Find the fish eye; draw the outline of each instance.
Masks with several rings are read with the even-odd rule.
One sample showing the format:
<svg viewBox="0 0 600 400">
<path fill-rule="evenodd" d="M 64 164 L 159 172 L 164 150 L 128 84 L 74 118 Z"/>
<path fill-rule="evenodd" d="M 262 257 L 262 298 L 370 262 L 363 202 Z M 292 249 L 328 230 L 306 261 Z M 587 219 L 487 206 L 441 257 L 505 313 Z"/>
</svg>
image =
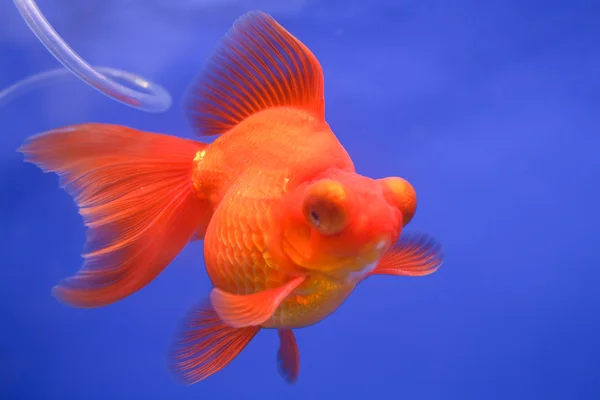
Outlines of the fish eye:
<svg viewBox="0 0 600 400">
<path fill-rule="evenodd" d="M 311 221 L 314 225 L 318 225 L 320 219 L 319 214 L 316 210 L 312 209 L 310 212 L 310 217 Z"/>
<path fill-rule="evenodd" d="M 344 207 L 344 201 L 346 197 L 346 193 L 343 187 L 340 183 L 329 180 L 323 180 L 313 184 L 307 189 L 307 193 L 303 203 L 303 211 L 304 217 L 309 224 L 322 234 L 327 235 L 333 235 L 342 231 L 346 225 L 346 211 Z"/>
<path fill-rule="evenodd" d="M 385 197 L 389 204 L 399 209 L 402 214 L 403 220 L 403 226 L 406 226 L 411 220 L 415 213 L 417 205 L 417 199 L 415 190 L 409 182 L 399 177 L 389 177 L 378 180 L 382 186 Z"/>
</svg>

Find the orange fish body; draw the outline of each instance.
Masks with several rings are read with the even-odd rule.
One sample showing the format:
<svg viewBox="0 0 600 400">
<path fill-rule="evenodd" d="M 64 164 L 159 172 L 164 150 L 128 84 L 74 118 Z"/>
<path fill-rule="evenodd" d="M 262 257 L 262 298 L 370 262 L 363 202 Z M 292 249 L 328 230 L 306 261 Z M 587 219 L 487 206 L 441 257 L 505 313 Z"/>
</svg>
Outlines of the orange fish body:
<svg viewBox="0 0 600 400">
<path fill-rule="evenodd" d="M 214 287 L 208 302 L 193 309 L 173 351 L 173 367 L 186 382 L 195 383 L 215 373 L 232 361 L 262 328 L 278 328 L 280 340 L 279 359 L 282 375 L 292 383 L 299 375 L 299 350 L 292 330 L 320 322 L 339 307 L 359 282 L 374 274 L 421 276 L 434 272 L 443 262 L 438 244 L 426 236 L 401 235 L 402 229 L 412 218 L 416 209 L 416 196 L 411 184 L 400 178 L 373 179 L 357 174 L 351 159 L 324 119 L 323 75 L 319 63 L 309 50 L 268 15 L 254 12 L 241 17 L 210 60 L 190 97 L 189 108 L 192 120 L 200 135 L 220 135 L 210 144 L 108 124 L 84 124 L 59 129 L 30 138 L 21 149 L 27 160 L 61 176 L 61 184 L 73 195 L 89 230 L 84 265 L 77 274 L 55 286 L 54 295 L 70 306 L 91 308 L 107 305 L 127 297 L 151 282 L 191 240 L 204 239 L 205 267 Z"/>
<path fill-rule="evenodd" d="M 310 325 L 330 314 L 340 302 L 333 299 L 346 297 L 352 290 L 350 286 L 337 283 L 326 277 L 304 271 L 281 250 L 282 233 L 281 224 L 286 198 L 295 187 L 328 169 L 333 168 L 354 173 L 352 161 L 326 123 L 305 111 L 281 107 L 262 111 L 249 117 L 213 143 L 204 158 L 198 157 L 196 171 L 208 170 L 218 179 L 207 179 L 203 172 L 197 172 L 198 188 L 206 181 L 219 182 L 211 189 L 215 211 L 204 240 L 206 269 L 214 286 L 226 292 L 245 295 L 280 287 L 297 275 L 308 277 L 282 304 L 271 317 L 259 325 L 270 328 L 295 328 Z M 219 165 L 228 165 L 227 174 L 217 170 Z M 233 147 L 240 149 L 232 154 Z M 216 165 L 214 169 L 206 165 Z"/>
</svg>

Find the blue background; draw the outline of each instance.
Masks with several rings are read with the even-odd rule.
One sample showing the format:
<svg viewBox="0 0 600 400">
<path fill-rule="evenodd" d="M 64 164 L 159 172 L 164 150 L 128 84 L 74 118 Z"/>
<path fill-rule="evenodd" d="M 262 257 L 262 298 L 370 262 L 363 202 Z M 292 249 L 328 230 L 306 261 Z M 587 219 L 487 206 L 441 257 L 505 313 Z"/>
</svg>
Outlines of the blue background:
<svg viewBox="0 0 600 400">
<path fill-rule="evenodd" d="M 35 89 L 0 109 L 0 399 L 8 399 L 328 399 L 332 398 L 465 399 L 600 399 L 600 211 L 600 6 L 597 1 L 353 0 L 39 0 L 39 6 L 57 30 L 89 63 L 131 70 L 166 86 L 176 102 L 165 114 L 147 114 L 116 103 L 73 78 Z M 436 274 L 423 278 L 377 277 L 360 286 L 336 313 L 318 325 L 297 332 L 301 355 L 301 376 L 296 386 L 286 385 L 276 372 L 277 335 L 264 330 L 228 368 L 191 388 L 175 384 L 165 367 L 166 350 L 183 315 L 211 289 L 203 267 L 202 242 L 189 245 L 163 274 L 144 290 L 102 310 L 67 309 L 50 296 L 50 287 L 79 268 L 85 230 L 72 199 L 58 187 L 56 175 L 44 174 L 14 151 L 26 136 L 56 127 L 89 121 L 115 123 L 187 137 L 193 134 L 181 109 L 181 97 L 220 39 L 243 12 L 258 8 L 270 13 L 312 49 L 324 67 L 328 121 L 353 158 L 359 172 L 375 177 L 401 175 L 413 183 L 419 195 L 419 210 L 409 229 L 429 231 L 445 245 L 446 263 Z M 29 30 L 11 2 L 0 4 L 0 88 L 58 64 Z"/>
</svg>

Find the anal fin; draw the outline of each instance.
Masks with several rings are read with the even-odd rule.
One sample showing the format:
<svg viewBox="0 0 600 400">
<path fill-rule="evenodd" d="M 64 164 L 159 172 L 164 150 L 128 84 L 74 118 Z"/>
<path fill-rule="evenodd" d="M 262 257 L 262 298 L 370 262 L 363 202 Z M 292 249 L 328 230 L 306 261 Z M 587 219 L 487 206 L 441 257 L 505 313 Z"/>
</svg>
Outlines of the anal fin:
<svg viewBox="0 0 600 400">
<path fill-rule="evenodd" d="M 232 328 L 221 320 L 210 304 L 204 304 L 198 306 L 191 312 L 177 336 L 171 355 L 171 366 L 177 377 L 185 383 L 191 385 L 203 380 L 226 367 L 250 342 L 260 330 L 260 327 L 254 326 L 242 328 Z"/>
</svg>

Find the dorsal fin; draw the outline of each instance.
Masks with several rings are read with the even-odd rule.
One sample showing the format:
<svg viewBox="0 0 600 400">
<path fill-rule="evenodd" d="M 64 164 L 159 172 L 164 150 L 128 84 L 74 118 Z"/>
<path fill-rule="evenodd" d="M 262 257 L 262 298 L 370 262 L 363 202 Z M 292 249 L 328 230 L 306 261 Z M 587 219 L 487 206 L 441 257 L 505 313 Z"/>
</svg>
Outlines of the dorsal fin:
<svg viewBox="0 0 600 400">
<path fill-rule="evenodd" d="M 186 107 L 190 118 L 199 135 L 218 135 L 226 132 L 246 118 L 255 113 L 272 107 L 283 106 L 299 107 L 312 112 L 319 118 L 324 118 L 324 81 L 321 67 L 317 59 L 307 47 L 287 31 L 270 16 L 262 12 L 254 11 L 241 16 L 223 39 L 221 44 L 209 60 L 196 85 L 192 86 Z"/>
</svg>

